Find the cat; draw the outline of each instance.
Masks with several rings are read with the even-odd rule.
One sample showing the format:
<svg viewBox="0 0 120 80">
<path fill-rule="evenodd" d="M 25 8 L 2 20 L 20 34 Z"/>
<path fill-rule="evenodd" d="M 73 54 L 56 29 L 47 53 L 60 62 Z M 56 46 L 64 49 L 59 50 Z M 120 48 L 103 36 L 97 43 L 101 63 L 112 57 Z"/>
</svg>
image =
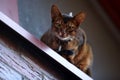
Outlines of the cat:
<svg viewBox="0 0 120 80">
<path fill-rule="evenodd" d="M 86 16 L 84 12 L 81 12 L 74 16 L 74 17 L 66 15 L 62 15 L 60 11 L 56 5 L 52 5 L 51 10 L 52 26 L 46 33 L 45 32 L 41 38 L 42 43 L 43 42 L 59 54 L 65 58 L 70 62 L 87 74 L 91 76 L 90 66 L 91 66 L 93 58 L 92 50 L 91 47 L 87 42 L 86 34 L 83 29 L 80 28 L 80 24 L 84 21 L 85 17 Z"/>
</svg>

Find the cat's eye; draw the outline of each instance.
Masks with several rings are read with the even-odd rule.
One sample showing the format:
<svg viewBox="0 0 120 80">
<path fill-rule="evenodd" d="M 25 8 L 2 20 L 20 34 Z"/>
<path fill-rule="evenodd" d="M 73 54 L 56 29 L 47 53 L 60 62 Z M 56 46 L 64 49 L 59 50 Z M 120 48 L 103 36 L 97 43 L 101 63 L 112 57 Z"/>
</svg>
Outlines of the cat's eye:
<svg viewBox="0 0 120 80">
<path fill-rule="evenodd" d="M 55 27 L 60 28 L 62 26 L 63 22 L 64 21 L 58 20 L 55 22 Z"/>
<path fill-rule="evenodd" d="M 74 24 L 73 26 L 69 25 L 67 29 L 68 34 L 69 33 L 72 33 L 76 31 Z"/>
<path fill-rule="evenodd" d="M 71 29 L 75 28 L 75 26 L 76 25 L 73 24 L 69 25 Z"/>
<path fill-rule="evenodd" d="M 74 29 L 74 25 L 71 25 L 70 28 L 73 29 Z"/>
<path fill-rule="evenodd" d="M 62 27 L 61 26 L 61 24 L 58 24 L 58 23 L 54 25 L 58 28 Z"/>
<path fill-rule="evenodd" d="M 69 29 L 74 29 L 75 27 L 76 26 L 72 23 L 68 23 L 67 25 Z"/>
</svg>

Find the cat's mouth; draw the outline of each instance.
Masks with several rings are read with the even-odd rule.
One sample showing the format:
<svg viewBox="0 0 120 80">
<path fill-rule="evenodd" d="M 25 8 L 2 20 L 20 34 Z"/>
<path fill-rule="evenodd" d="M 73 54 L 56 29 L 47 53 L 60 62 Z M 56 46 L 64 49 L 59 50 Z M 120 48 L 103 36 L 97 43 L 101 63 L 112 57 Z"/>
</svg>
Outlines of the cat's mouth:
<svg viewBox="0 0 120 80">
<path fill-rule="evenodd" d="M 70 36 L 65 37 L 61 37 L 57 35 L 58 38 L 63 41 L 70 41 L 74 39 Z"/>
</svg>

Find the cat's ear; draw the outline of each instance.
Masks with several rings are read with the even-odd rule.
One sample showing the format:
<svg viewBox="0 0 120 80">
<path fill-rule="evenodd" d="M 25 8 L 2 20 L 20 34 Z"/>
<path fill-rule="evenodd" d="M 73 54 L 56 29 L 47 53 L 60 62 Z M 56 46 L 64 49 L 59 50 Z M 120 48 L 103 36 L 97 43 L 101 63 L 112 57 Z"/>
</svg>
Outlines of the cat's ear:
<svg viewBox="0 0 120 80">
<path fill-rule="evenodd" d="M 80 25 L 84 20 L 86 16 L 86 13 L 85 12 L 82 12 L 78 13 L 78 14 L 74 16 L 74 19 L 77 25 Z"/>
<path fill-rule="evenodd" d="M 55 19 L 57 17 L 62 17 L 62 15 L 57 6 L 56 5 L 52 5 L 51 10 L 51 15 L 52 19 Z"/>
</svg>

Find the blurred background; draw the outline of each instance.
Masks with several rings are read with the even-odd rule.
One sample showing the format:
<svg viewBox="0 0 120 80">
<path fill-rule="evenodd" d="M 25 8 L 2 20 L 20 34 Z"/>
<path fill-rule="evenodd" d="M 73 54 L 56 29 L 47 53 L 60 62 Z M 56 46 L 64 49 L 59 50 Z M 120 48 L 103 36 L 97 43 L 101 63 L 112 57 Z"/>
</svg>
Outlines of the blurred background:
<svg viewBox="0 0 120 80">
<path fill-rule="evenodd" d="M 74 13 L 72 14 L 74 15 L 81 11 L 85 11 L 87 13 L 85 22 L 83 24 L 82 23 L 80 27 L 84 29 L 87 35 L 88 41 L 88 43 L 92 46 L 93 50 L 94 60 L 92 68 L 92 72 L 93 78 L 95 80 L 120 80 L 120 9 L 119 5 L 120 1 L 118 0 L 73 0 L 0 0 L 0 11 L 1 11 L 7 15 L 29 32 L 39 39 L 43 34 L 46 31 L 51 27 L 51 12 L 50 14 L 52 4 L 56 4 L 59 8 L 62 13 L 70 14 L 68 13 L 70 12 Z"/>
</svg>

